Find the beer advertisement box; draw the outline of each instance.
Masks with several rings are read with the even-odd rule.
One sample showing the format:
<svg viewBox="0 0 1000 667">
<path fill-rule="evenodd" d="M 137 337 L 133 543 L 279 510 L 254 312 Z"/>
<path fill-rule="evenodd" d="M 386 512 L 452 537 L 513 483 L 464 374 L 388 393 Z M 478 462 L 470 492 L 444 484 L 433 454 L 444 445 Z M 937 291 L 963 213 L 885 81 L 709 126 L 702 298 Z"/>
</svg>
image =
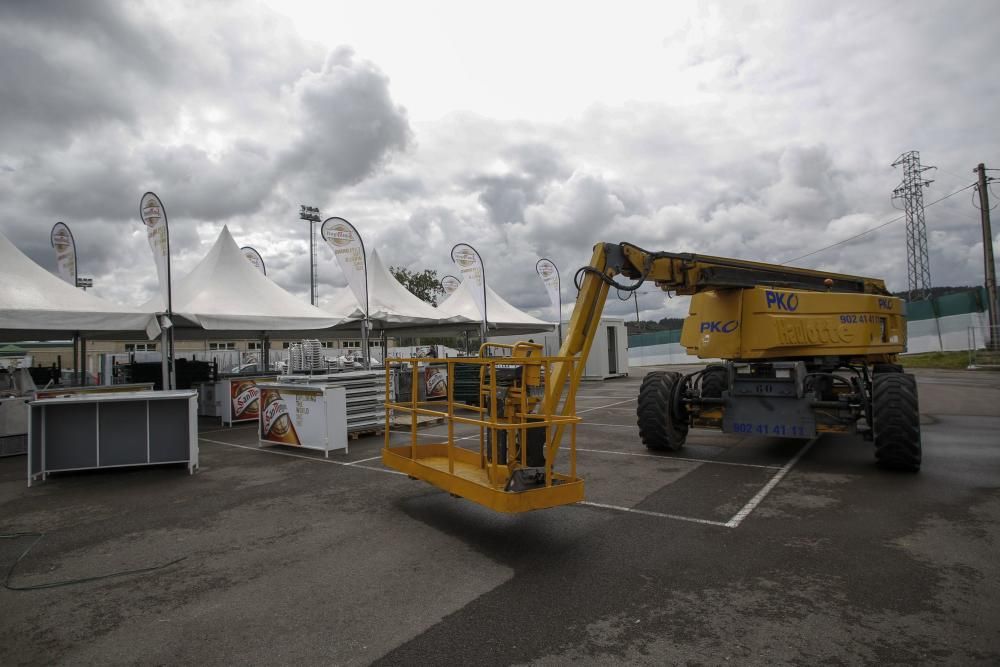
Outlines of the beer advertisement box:
<svg viewBox="0 0 1000 667">
<path fill-rule="evenodd" d="M 199 399 L 199 414 L 205 416 L 216 416 L 221 418 L 222 424 L 230 426 L 237 422 L 258 421 L 260 405 L 259 398 L 260 394 L 257 384 L 264 381 L 275 381 L 276 375 L 267 376 L 248 376 L 224 378 L 212 383 L 203 383 L 198 390 L 205 395 Z"/>
<path fill-rule="evenodd" d="M 259 428 L 259 439 L 262 444 L 291 446 L 323 451 L 328 458 L 330 451 L 341 449 L 348 451 L 346 392 L 345 387 L 269 382 L 258 382 L 260 407 L 258 420 Z"/>
</svg>

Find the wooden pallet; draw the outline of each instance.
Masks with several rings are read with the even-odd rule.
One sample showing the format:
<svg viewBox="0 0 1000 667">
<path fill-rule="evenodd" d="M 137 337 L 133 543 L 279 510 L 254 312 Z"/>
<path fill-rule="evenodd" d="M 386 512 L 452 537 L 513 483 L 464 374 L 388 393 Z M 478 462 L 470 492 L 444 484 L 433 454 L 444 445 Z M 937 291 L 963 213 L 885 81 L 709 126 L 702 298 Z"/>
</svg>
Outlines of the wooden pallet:
<svg viewBox="0 0 1000 667">
<path fill-rule="evenodd" d="M 372 429 L 360 430 L 352 432 L 348 432 L 348 438 L 351 440 L 357 440 L 362 437 L 373 436 L 379 436 L 384 434 L 384 428 L 378 428 L 376 429 Z"/>
<path fill-rule="evenodd" d="M 443 424 L 447 421 L 445 417 L 434 417 L 426 415 L 417 415 L 417 424 L 418 428 Z M 407 413 L 393 416 L 392 426 L 396 428 L 400 428 L 404 427 L 409 428 L 411 425 L 411 416 Z"/>
</svg>

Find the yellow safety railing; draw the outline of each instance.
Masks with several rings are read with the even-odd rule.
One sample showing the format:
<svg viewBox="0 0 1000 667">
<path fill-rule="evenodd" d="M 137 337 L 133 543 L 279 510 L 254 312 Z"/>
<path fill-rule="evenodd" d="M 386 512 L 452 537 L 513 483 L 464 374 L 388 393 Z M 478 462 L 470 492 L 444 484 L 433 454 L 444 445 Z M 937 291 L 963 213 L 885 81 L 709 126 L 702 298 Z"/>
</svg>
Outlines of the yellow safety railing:
<svg viewBox="0 0 1000 667">
<path fill-rule="evenodd" d="M 514 470 L 528 468 L 528 432 L 535 429 L 545 429 L 544 488 L 550 488 L 571 482 L 578 482 L 576 475 L 576 424 L 582 420 L 575 415 L 575 392 L 569 392 L 561 406 L 553 403 L 547 411 L 544 399 L 547 379 L 553 377 L 552 366 L 557 363 L 567 364 L 570 369 L 578 360 L 571 357 L 550 357 L 534 356 L 543 346 L 532 343 L 510 345 L 492 343 L 484 346 L 483 353 L 504 354 L 504 356 L 434 359 L 407 358 L 386 360 L 386 409 L 385 450 L 396 456 L 403 456 L 415 462 L 433 459 L 435 469 L 469 481 L 478 479 L 468 469 L 477 467 L 484 473 L 478 481 L 497 491 L 506 491 Z M 479 405 L 455 404 L 456 367 L 460 366 L 479 366 Z M 421 364 L 446 367 L 447 393 L 444 400 L 420 399 Z M 456 445 L 455 424 L 479 427 L 478 465 L 471 465 L 466 452 L 474 451 Z M 418 442 L 422 435 L 417 431 L 422 417 L 428 420 L 442 419 L 447 425 L 447 440 Z M 568 472 L 560 472 L 556 467 L 558 448 L 548 447 L 558 428 L 561 432 L 569 426 Z M 409 415 L 410 442 L 408 447 L 390 444 L 393 422 L 401 426 L 398 415 Z M 391 401 L 393 373 L 409 373 L 409 396 L 397 396 Z M 503 371 L 513 371 L 519 377 L 504 385 Z M 467 495 L 450 488 L 435 475 L 435 483 L 458 495 Z M 500 433 L 505 433 L 506 454 L 500 451 Z M 419 470 L 406 466 L 406 473 L 420 478 Z M 445 445 L 446 466 L 439 455 Z M 385 462 L 394 467 L 393 462 L 384 456 Z"/>
</svg>

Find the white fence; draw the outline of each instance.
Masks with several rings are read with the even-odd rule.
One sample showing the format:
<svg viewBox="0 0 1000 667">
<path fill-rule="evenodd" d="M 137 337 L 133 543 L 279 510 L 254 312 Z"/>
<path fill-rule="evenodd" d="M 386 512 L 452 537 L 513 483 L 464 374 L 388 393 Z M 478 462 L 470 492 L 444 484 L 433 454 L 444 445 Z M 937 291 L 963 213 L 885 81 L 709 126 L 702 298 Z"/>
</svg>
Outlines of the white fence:
<svg viewBox="0 0 1000 667">
<path fill-rule="evenodd" d="M 998 364 L 994 356 L 996 352 L 986 344 L 997 345 L 1000 341 L 1000 333 L 994 332 L 994 336 L 990 339 L 987 313 L 976 312 L 907 322 L 908 340 L 906 354 L 947 351 L 970 351 L 970 364 L 982 366 Z M 678 343 L 665 343 L 628 348 L 629 366 L 642 366 L 707 363 L 686 353 L 686 349 Z M 978 357 L 978 364 L 973 357 Z"/>
<path fill-rule="evenodd" d="M 979 327 L 969 327 L 968 333 L 969 368 L 1000 368 L 1000 327 L 981 326 Z"/>
<path fill-rule="evenodd" d="M 983 312 L 974 312 L 907 322 L 908 340 L 906 354 L 945 351 L 961 351 L 970 350 L 971 338 L 969 332 L 970 328 L 983 329 L 988 326 L 988 315 Z"/>
</svg>

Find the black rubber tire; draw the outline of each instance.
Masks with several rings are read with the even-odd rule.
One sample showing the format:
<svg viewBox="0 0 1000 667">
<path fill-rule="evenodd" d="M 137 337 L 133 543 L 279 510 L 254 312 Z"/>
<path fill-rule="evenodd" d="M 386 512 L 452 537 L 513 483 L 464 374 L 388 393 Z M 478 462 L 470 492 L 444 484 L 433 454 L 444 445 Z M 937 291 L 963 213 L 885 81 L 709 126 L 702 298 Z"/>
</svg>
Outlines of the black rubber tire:
<svg viewBox="0 0 1000 667">
<path fill-rule="evenodd" d="M 902 373 L 904 369 L 901 365 L 892 363 L 875 363 L 873 366 L 873 374 L 896 373 Z"/>
<path fill-rule="evenodd" d="M 701 396 L 708 398 L 721 398 L 724 391 L 728 388 L 728 373 L 726 367 L 721 365 L 712 365 L 705 369 L 701 379 Z"/>
<path fill-rule="evenodd" d="M 872 428 L 876 459 L 879 465 L 888 469 L 915 472 L 920 469 L 922 454 L 917 387 L 914 375 L 901 373 L 883 373 L 873 376 L 872 405 L 873 421 Z"/>
<path fill-rule="evenodd" d="M 682 377 L 679 373 L 668 371 L 655 371 L 649 373 L 644 377 L 640 390 L 637 407 L 637 414 L 640 438 L 648 449 L 662 451 L 676 451 L 682 448 L 688 431 L 688 424 L 675 418 L 675 411 L 671 408 L 674 404 L 674 394 L 679 388 Z"/>
</svg>

